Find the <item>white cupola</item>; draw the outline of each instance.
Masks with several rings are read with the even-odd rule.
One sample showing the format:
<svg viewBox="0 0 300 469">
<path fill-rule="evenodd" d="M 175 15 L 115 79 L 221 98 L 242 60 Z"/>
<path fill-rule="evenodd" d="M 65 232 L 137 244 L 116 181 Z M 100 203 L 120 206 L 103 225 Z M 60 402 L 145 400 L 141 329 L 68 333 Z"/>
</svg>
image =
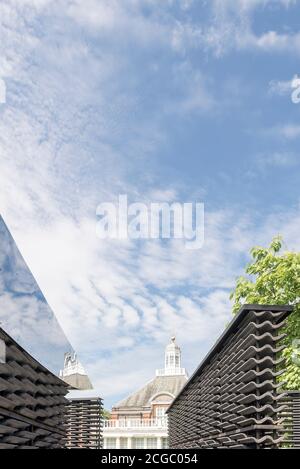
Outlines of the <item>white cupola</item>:
<svg viewBox="0 0 300 469">
<path fill-rule="evenodd" d="M 165 352 L 165 365 L 164 369 L 155 371 L 157 376 L 171 376 L 186 375 L 186 370 L 183 368 L 181 368 L 181 351 L 180 347 L 176 343 L 174 335 L 170 342 L 166 347 Z"/>
</svg>

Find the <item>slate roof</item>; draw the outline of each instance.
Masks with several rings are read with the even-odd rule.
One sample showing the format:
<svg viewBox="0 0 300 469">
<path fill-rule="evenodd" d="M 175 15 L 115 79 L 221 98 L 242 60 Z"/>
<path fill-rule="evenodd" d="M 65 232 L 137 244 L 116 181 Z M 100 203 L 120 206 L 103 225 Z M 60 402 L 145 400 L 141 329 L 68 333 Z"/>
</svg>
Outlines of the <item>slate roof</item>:
<svg viewBox="0 0 300 469">
<path fill-rule="evenodd" d="M 157 376 L 143 387 L 115 405 L 112 409 L 144 407 L 150 406 L 151 402 L 150 401 L 153 396 L 159 393 L 170 393 L 174 397 L 179 393 L 186 382 L 187 381 L 187 377 L 183 375 L 176 376 Z"/>
</svg>

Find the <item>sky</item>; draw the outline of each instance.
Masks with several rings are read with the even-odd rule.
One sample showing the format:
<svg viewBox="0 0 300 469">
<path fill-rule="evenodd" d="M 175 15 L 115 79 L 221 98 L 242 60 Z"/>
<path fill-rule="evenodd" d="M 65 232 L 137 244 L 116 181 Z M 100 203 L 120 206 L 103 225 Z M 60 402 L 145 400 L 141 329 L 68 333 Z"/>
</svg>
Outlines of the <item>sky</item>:
<svg viewBox="0 0 300 469">
<path fill-rule="evenodd" d="M 254 245 L 267 245 L 278 232 L 283 235 L 285 248 L 299 250 L 300 213 L 299 174 L 300 105 L 292 102 L 292 82 L 300 73 L 300 1 L 293 0 L 2 0 L 0 7 L 0 78 L 6 87 L 6 103 L 0 103 L 0 211 L 24 258 L 67 337 L 90 375 L 96 392 L 103 397 L 107 408 L 153 377 L 155 369 L 163 367 L 164 347 L 174 333 L 182 349 L 183 364 L 191 373 L 231 319 L 230 292 L 249 259 L 249 249 Z M 95 235 L 96 207 L 103 202 L 117 201 L 119 194 L 126 194 L 131 202 L 201 202 L 205 204 L 205 241 L 203 249 L 188 251 L 181 240 L 101 240 Z"/>
</svg>

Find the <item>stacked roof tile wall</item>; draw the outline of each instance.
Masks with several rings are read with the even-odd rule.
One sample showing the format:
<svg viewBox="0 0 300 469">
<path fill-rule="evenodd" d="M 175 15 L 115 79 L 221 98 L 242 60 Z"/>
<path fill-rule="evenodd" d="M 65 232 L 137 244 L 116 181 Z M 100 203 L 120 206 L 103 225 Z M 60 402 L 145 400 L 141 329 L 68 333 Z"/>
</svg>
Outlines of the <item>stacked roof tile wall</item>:
<svg viewBox="0 0 300 469">
<path fill-rule="evenodd" d="M 285 418 L 286 438 L 286 446 L 291 447 L 296 449 L 300 449 L 300 391 L 288 391 L 286 399 L 287 408 L 283 410 L 282 416 Z"/>
<path fill-rule="evenodd" d="M 13 449 L 17 448 L 24 449 L 28 448 L 33 449 L 41 448 L 48 449 L 65 447 L 65 430 L 64 425 L 65 417 L 67 385 L 33 358 L 0 328 L 0 340 L 5 348 L 5 355 L 0 365 L 0 449 Z"/>
<path fill-rule="evenodd" d="M 102 446 L 102 416 L 103 412 L 102 401 L 100 398 L 79 398 L 77 399 L 71 399 L 67 408 L 67 448 L 72 449 L 80 448 L 85 449 L 100 449 Z"/>
<path fill-rule="evenodd" d="M 283 412 L 287 407 L 285 394 L 280 392 L 277 377 L 282 373 L 283 361 L 277 357 L 282 348 L 281 341 L 284 336 L 282 332 L 286 318 L 292 311 L 292 307 L 265 307 L 254 305 L 247 305 L 240 311 L 169 408 L 169 444 L 173 448 L 278 448 L 283 444 L 285 437 L 284 417 Z"/>
</svg>

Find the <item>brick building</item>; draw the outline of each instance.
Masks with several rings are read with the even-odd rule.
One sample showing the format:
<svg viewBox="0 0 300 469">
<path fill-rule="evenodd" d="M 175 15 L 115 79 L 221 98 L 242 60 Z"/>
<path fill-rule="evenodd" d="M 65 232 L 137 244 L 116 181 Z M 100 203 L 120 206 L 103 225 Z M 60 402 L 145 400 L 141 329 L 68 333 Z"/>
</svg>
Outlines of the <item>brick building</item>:
<svg viewBox="0 0 300 469">
<path fill-rule="evenodd" d="M 168 426 L 167 417 L 165 413 L 168 407 L 187 381 L 187 375 L 185 369 L 181 367 L 181 351 L 173 336 L 166 348 L 164 368 L 156 371 L 155 377 L 140 389 L 121 401 L 113 407 L 110 420 L 104 421 L 103 435 L 104 439 L 104 448 L 131 449 L 154 448 L 166 448 L 168 445 Z"/>
</svg>

